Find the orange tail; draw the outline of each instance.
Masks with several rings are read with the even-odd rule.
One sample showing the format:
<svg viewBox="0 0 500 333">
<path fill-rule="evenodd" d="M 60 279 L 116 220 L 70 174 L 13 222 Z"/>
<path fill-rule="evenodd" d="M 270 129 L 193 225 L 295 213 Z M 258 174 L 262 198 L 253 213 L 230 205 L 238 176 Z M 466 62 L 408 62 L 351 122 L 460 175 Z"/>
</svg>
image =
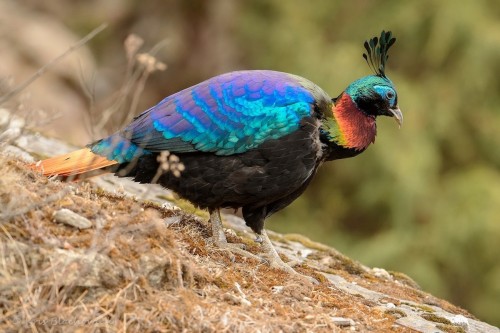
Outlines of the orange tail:
<svg viewBox="0 0 500 333">
<path fill-rule="evenodd" d="M 92 153 L 90 149 L 85 148 L 70 153 L 43 160 L 29 166 L 33 169 L 40 172 L 46 176 L 60 176 L 64 178 L 72 176 L 92 174 L 92 175 L 96 175 L 95 171 L 117 164 L 118 162 L 104 158 L 104 157 Z M 107 172 L 104 169 L 103 172 Z"/>
</svg>

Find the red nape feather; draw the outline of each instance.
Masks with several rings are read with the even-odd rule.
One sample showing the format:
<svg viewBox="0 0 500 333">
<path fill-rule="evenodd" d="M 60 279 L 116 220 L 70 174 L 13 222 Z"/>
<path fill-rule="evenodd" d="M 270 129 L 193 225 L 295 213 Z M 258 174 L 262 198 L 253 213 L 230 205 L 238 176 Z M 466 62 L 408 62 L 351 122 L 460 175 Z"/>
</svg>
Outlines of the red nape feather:
<svg viewBox="0 0 500 333">
<path fill-rule="evenodd" d="M 336 103 L 333 109 L 333 113 L 338 125 L 342 137 L 341 142 L 343 146 L 360 150 L 366 149 L 369 144 L 374 143 L 376 134 L 376 124 L 375 117 L 367 115 L 359 109 L 350 96 L 345 92 Z"/>
<path fill-rule="evenodd" d="M 99 173 L 107 172 L 104 168 L 117 164 L 117 162 L 92 153 L 90 149 L 85 148 L 70 153 L 43 160 L 33 164 L 29 165 L 30 168 L 41 173 L 46 176 L 60 176 L 65 178 L 80 175 L 72 179 L 80 178 L 84 178 L 88 176 L 93 176 Z M 97 170 L 102 171 L 96 173 Z"/>
</svg>

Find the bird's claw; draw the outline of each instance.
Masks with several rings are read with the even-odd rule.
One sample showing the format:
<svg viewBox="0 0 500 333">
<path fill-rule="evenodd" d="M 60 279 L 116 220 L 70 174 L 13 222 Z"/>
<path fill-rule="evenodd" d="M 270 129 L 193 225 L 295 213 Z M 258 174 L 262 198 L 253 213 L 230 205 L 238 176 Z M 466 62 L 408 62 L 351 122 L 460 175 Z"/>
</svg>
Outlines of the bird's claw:
<svg viewBox="0 0 500 333">
<path fill-rule="evenodd" d="M 254 242 L 259 243 L 261 244 L 263 241 L 262 237 L 261 236 L 257 234 L 255 240 L 254 238 Z"/>
<path fill-rule="evenodd" d="M 261 244 L 263 254 L 259 256 L 249 252 L 244 249 L 244 244 L 228 243 L 224 231 L 219 211 L 215 210 L 210 212 L 210 221 L 212 225 L 212 231 L 213 235 L 212 239 L 215 246 L 230 253 L 230 258 L 233 263 L 235 260 L 235 254 L 262 262 L 269 264 L 270 267 L 276 268 L 284 271 L 290 274 L 306 280 L 314 284 L 320 284 L 317 280 L 311 277 L 303 275 L 297 272 L 289 265 L 282 260 L 270 240 L 265 230 L 264 229 L 260 235 L 257 235 L 255 241 Z M 290 264 L 296 265 L 297 261 Z"/>
<path fill-rule="evenodd" d="M 245 245 L 240 243 L 215 242 L 214 241 L 214 245 L 220 249 L 224 251 L 226 251 L 230 253 L 230 259 L 233 263 L 235 260 L 235 254 L 248 258 L 253 259 L 259 262 L 263 261 L 264 260 L 260 257 L 250 252 L 245 250 Z"/>
<path fill-rule="evenodd" d="M 309 276 L 304 275 L 297 272 L 291 267 L 298 264 L 298 261 L 291 261 L 289 264 L 284 262 L 279 255 L 276 250 L 273 246 L 265 230 L 262 230 L 262 245 L 264 252 L 263 256 L 265 256 L 268 261 L 270 266 L 273 268 L 279 269 L 299 278 L 304 279 L 316 285 L 319 284 L 319 281 Z"/>
<path fill-rule="evenodd" d="M 212 240 L 215 246 L 222 250 L 228 251 L 231 255 L 230 259 L 234 262 L 235 259 L 234 254 L 236 254 L 259 261 L 262 261 L 261 258 L 245 250 L 246 247 L 245 244 L 237 243 L 228 243 L 224 231 L 221 220 L 219 211 L 217 210 L 211 212 L 210 220 L 212 225 L 212 234 L 213 232 Z"/>
</svg>

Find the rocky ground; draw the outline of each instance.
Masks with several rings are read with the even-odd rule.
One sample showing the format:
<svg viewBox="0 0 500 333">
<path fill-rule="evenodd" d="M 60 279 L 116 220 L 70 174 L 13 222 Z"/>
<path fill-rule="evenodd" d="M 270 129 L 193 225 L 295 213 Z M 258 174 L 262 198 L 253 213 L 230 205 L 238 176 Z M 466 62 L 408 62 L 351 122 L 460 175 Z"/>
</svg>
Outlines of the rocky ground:
<svg viewBox="0 0 500 333">
<path fill-rule="evenodd" d="M 64 332 L 68 331 L 89 332 L 174 332 L 328 332 L 343 331 L 374 332 L 500 332 L 498 328 L 479 321 L 466 311 L 424 292 L 408 277 L 401 273 L 366 267 L 329 247 L 300 236 L 269 233 L 284 259 L 299 262 L 295 269 L 320 281 L 317 286 L 269 267 L 264 263 L 231 255 L 212 246 L 206 213 L 198 210 L 158 186 L 144 186 L 108 175 L 95 178 L 87 182 L 65 183 L 43 177 L 31 171 L 24 162 L 65 152 L 72 149 L 63 143 L 28 132 L 22 133 L 23 121 L 10 121 L 1 138 L 4 142 L 0 158 L 0 331 Z M 253 241 L 254 236 L 240 218 L 226 213 L 224 217 L 229 241 L 245 243 L 251 252 L 259 253 L 259 245 Z M 1 111 L 0 121 L 6 121 L 6 111 Z"/>
</svg>

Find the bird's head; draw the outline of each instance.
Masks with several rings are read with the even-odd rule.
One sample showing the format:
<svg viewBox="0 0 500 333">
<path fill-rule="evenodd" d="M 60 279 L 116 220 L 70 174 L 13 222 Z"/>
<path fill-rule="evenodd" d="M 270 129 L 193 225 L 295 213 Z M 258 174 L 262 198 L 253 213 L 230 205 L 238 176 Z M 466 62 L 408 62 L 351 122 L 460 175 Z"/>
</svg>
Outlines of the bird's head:
<svg viewBox="0 0 500 333">
<path fill-rule="evenodd" d="M 398 106 L 397 93 L 392 82 L 387 77 L 385 73 L 385 66 L 389 57 L 388 52 L 389 48 L 394 44 L 396 40 L 390 31 L 386 32 L 382 31 L 380 38 L 374 37 L 364 43 L 366 51 L 363 56 L 370 68 L 374 71 L 375 75 L 366 76 L 354 82 L 346 89 L 346 93 L 350 95 L 353 100 L 360 109 L 367 114 L 375 117 L 381 115 L 394 117 L 400 127 L 403 121 L 403 116 Z"/>
<path fill-rule="evenodd" d="M 351 83 L 341 95 L 333 100 L 332 118 L 326 120 L 323 131 L 327 133 L 328 139 L 338 145 L 358 151 L 363 150 L 375 140 L 376 130 L 375 117 L 380 116 L 392 116 L 401 127 L 403 120 L 403 116 L 398 106 L 398 98 L 396 90 L 392 82 L 385 74 L 385 67 L 388 57 L 388 49 L 394 44 L 395 40 L 390 32 L 382 31 L 380 38 L 375 37 L 364 43 L 366 51 L 363 56 L 375 74 L 363 77 Z"/>
<path fill-rule="evenodd" d="M 398 105 L 398 98 L 396 90 L 392 82 L 387 77 L 378 75 L 370 75 L 357 80 L 352 83 L 346 88 L 345 93 L 349 96 L 359 109 L 367 115 L 375 117 L 378 116 L 387 116 L 394 117 L 397 123 L 401 126 L 403 122 L 403 116 Z"/>
</svg>

